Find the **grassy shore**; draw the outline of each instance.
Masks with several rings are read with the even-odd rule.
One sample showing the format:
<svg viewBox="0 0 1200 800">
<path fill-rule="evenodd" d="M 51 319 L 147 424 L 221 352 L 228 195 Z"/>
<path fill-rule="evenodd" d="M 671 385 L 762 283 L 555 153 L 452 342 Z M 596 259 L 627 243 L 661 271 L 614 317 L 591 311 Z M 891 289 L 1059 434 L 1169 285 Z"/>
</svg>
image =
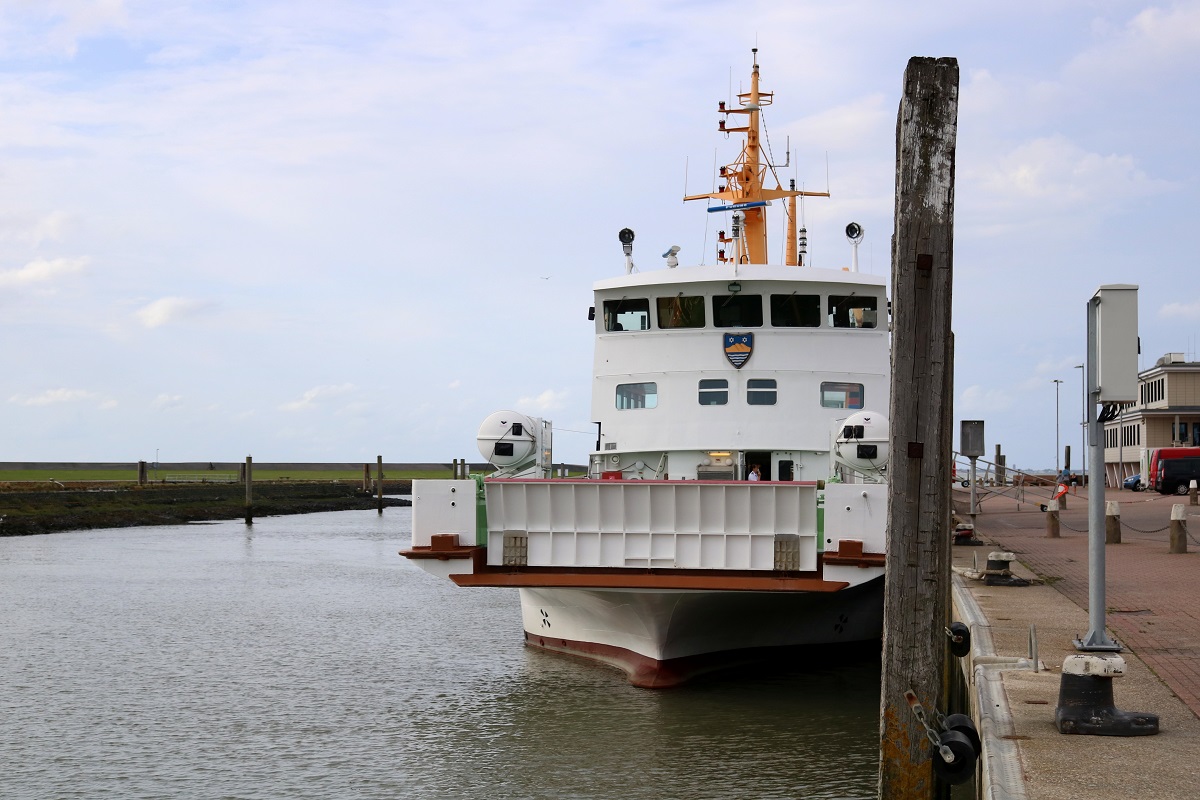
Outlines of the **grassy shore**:
<svg viewBox="0 0 1200 800">
<path fill-rule="evenodd" d="M 84 479 L 72 472 L 69 482 L 42 476 L 42 480 L 0 483 L 0 536 L 39 534 L 71 530 L 171 524 L 210 520 L 236 519 L 245 517 L 245 491 L 243 483 L 151 483 L 143 486 L 110 478 Z M 376 496 L 362 490 L 361 474 L 357 481 L 321 480 L 297 480 L 254 481 L 252 512 L 255 517 L 313 512 L 377 508 Z M 384 480 L 384 494 L 410 494 L 411 480 Z M 384 498 L 385 506 L 408 505 L 408 500 Z"/>
</svg>

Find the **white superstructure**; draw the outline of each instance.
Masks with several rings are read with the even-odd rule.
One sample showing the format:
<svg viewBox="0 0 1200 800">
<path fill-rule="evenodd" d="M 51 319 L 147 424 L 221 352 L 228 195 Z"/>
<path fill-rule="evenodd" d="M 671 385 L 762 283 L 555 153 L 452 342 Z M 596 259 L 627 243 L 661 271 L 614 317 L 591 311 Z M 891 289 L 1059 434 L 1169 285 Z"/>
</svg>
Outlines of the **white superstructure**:
<svg viewBox="0 0 1200 800">
<path fill-rule="evenodd" d="M 595 283 L 592 410 L 599 436 L 585 478 L 550 478 L 550 423 L 508 411 L 492 414 L 478 432 L 481 453 L 499 469 L 493 476 L 451 481 L 414 481 L 413 547 L 402 554 L 462 586 L 508 586 L 520 589 L 526 643 L 623 667 L 637 686 L 665 686 L 750 653 L 759 657 L 797 646 L 824 646 L 877 639 L 881 630 L 885 533 L 889 343 L 886 280 L 854 271 L 803 267 L 803 229 L 796 229 L 794 198 L 808 193 L 763 185 L 771 170 L 758 150 L 758 116 L 772 95 L 759 91 L 756 63 L 750 91 L 719 113 L 745 115 L 746 126 L 720 129 L 747 134 L 739 159 L 721 169 L 719 190 L 690 199 L 720 200 L 732 234 L 720 231 L 716 265 L 676 268 L 678 248 L 668 250 L 665 269 L 641 273 L 631 270 L 634 233 L 620 232 L 626 263 L 621 275 Z M 766 206 L 782 198 L 790 207 L 787 265 L 766 265 Z"/>
</svg>

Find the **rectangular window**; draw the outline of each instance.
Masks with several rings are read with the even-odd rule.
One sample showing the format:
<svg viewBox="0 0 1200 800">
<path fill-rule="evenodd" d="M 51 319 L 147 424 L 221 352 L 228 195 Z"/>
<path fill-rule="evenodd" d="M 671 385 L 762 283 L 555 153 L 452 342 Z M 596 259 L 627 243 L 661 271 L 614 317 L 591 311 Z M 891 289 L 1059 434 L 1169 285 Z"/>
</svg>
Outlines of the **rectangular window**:
<svg viewBox="0 0 1200 800">
<path fill-rule="evenodd" d="M 644 383 L 621 384 L 616 387 L 616 408 L 621 410 L 632 409 L 654 409 L 657 405 L 657 383 Z"/>
<path fill-rule="evenodd" d="M 820 295 L 801 295 L 793 293 L 789 295 L 770 295 L 771 325 L 777 327 L 820 327 Z"/>
<path fill-rule="evenodd" d="M 728 381 L 724 379 L 701 379 L 699 383 L 699 405 L 725 405 L 728 401 Z"/>
<path fill-rule="evenodd" d="M 747 383 L 747 405 L 775 405 L 777 401 L 776 381 L 772 379 L 749 379 Z"/>
<path fill-rule="evenodd" d="M 860 296 L 856 295 L 842 296 L 831 295 L 828 300 L 828 310 L 830 327 L 873 328 L 877 327 L 878 298 L 871 296 Z"/>
<path fill-rule="evenodd" d="M 605 330 L 612 331 L 647 330 L 649 326 L 649 300 L 645 298 L 623 298 L 619 300 L 608 300 L 603 303 Z"/>
<path fill-rule="evenodd" d="M 714 295 L 712 299 L 713 320 L 716 327 L 761 327 L 763 323 L 762 295 L 753 295 L 733 294 L 731 295 Z"/>
<path fill-rule="evenodd" d="M 703 328 L 705 324 L 704 301 L 703 296 L 685 296 L 681 295 L 674 297 L 661 297 L 656 299 L 658 318 L 658 325 L 659 329 L 684 328 Z"/>
<path fill-rule="evenodd" d="M 862 409 L 864 405 L 864 388 L 862 384 L 858 383 L 830 382 L 822 382 L 820 387 L 821 393 L 821 406 L 828 408 Z"/>
</svg>

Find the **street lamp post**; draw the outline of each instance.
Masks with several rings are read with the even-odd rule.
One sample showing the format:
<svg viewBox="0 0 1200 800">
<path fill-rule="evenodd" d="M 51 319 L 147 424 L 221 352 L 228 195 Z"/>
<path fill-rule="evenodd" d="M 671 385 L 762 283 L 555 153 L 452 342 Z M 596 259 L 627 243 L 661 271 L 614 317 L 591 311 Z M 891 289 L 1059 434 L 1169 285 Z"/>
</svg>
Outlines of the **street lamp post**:
<svg viewBox="0 0 1200 800">
<path fill-rule="evenodd" d="M 1087 402 L 1086 379 L 1085 364 L 1081 364 L 1074 367 L 1081 370 L 1081 397 L 1082 401 L 1081 414 L 1081 440 L 1082 466 L 1083 476 L 1088 474 L 1087 464 L 1088 450 L 1086 439 L 1087 427 L 1087 413 L 1086 406 Z"/>
<path fill-rule="evenodd" d="M 1052 379 L 1055 384 L 1056 392 L 1056 428 L 1055 463 L 1056 467 L 1055 471 L 1057 477 L 1061 472 L 1060 467 L 1060 427 L 1059 423 L 1060 419 L 1059 408 L 1059 392 L 1060 386 L 1063 381 L 1059 379 Z"/>
</svg>

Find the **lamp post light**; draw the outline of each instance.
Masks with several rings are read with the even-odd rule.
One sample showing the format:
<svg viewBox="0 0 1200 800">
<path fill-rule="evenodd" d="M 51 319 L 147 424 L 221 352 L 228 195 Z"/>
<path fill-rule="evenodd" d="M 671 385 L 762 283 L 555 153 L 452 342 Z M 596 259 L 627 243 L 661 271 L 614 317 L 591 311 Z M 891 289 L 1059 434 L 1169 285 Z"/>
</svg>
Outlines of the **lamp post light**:
<svg viewBox="0 0 1200 800">
<path fill-rule="evenodd" d="M 1086 440 L 1087 424 L 1087 414 L 1086 405 L 1087 401 L 1086 382 L 1086 368 L 1084 364 L 1080 364 L 1073 367 L 1081 370 L 1081 397 L 1082 401 L 1081 416 L 1081 436 L 1082 470 L 1084 475 L 1088 475 L 1087 463 L 1088 449 Z"/>
<path fill-rule="evenodd" d="M 1055 384 L 1056 392 L 1056 429 L 1055 462 L 1056 470 L 1055 468 L 1056 477 L 1061 473 L 1060 466 L 1060 427 L 1059 422 L 1060 418 L 1059 409 L 1059 392 L 1060 386 L 1063 381 L 1059 379 L 1052 379 Z"/>
</svg>

